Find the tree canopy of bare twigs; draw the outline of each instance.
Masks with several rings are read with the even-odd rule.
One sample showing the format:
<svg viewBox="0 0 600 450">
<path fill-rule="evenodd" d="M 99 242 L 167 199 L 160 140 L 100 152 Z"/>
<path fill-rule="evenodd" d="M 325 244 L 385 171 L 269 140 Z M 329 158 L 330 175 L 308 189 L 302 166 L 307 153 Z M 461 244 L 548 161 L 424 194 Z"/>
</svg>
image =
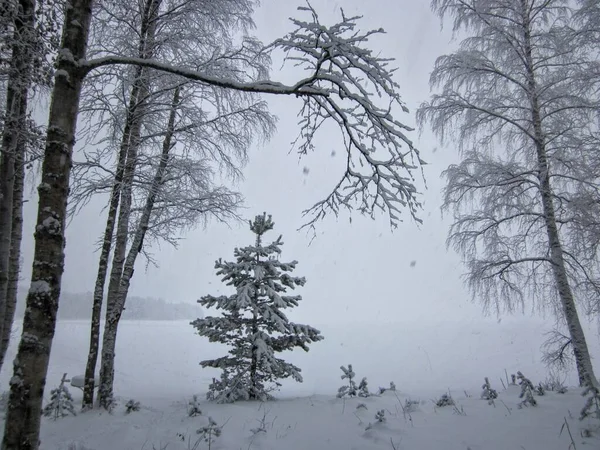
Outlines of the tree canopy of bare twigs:
<svg viewBox="0 0 600 450">
<path fill-rule="evenodd" d="M 550 309 L 566 320 L 583 384 L 595 383 L 586 343 L 575 306 L 575 297 L 588 311 L 600 295 L 600 268 L 598 264 L 594 214 L 598 211 L 600 162 L 594 147 L 597 137 L 597 121 L 600 104 L 596 89 L 589 89 L 596 81 L 587 73 L 597 63 L 574 36 L 572 13 L 567 0 L 433 0 L 433 8 L 443 18 L 452 20 L 454 30 L 468 32 L 456 52 L 438 57 L 431 78 L 431 86 L 439 89 L 417 112 L 421 124 L 428 123 L 441 139 L 456 142 L 461 160 L 447 169 L 443 208 L 451 213 L 454 219 L 447 242 L 463 256 L 467 269 L 465 277 L 474 298 L 498 313 L 523 308 L 525 304 Z"/>
</svg>

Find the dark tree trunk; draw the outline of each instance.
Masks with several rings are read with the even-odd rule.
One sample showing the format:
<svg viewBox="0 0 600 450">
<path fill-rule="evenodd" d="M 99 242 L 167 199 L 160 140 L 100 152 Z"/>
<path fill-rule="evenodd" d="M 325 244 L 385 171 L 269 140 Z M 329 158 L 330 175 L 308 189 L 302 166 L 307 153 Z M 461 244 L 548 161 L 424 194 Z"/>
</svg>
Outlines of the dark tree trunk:
<svg viewBox="0 0 600 450">
<path fill-rule="evenodd" d="M 2 450 L 38 450 L 42 403 L 50 353 L 55 328 L 64 262 L 66 212 L 72 156 L 83 74 L 75 61 L 85 58 L 91 15 L 92 0 L 69 0 L 66 7 L 60 54 L 51 102 L 41 181 L 39 188 L 39 203 L 35 239 L 35 247 L 30 290 L 28 294 L 21 339 L 14 365 L 14 374 L 11 380 L 8 409 L 6 416 Z"/>
<path fill-rule="evenodd" d="M 7 320 L 10 315 L 10 308 L 7 304 L 8 294 L 13 217 L 13 198 L 15 186 L 15 173 L 17 160 L 22 160 L 22 155 L 17 154 L 23 150 L 23 137 L 27 131 L 27 101 L 28 93 L 31 82 L 31 71 L 36 4 L 35 0 L 20 0 L 14 5 L 17 9 L 14 22 L 11 62 L 9 70 L 6 97 L 5 121 L 2 137 L 0 168 L 0 348 L 1 341 L 5 335 L 5 326 L 9 325 L 8 333 L 10 334 L 12 326 L 12 320 Z M 0 369 L 4 361 L 4 353 L 0 351 Z"/>
<path fill-rule="evenodd" d="M 6 353 L 10 343 L 17 301 L 18 288 L 20 268 L 20 252 L 22 239 L 23 219 L 23 195 L 25 171 L 24 162 L 23 158 L 25 153 L 25 144 L 21 138 L 17 145 L 17 151 L 15 157 L 15 170 L 13 192 L 12 224 L 11 233 L 11 243 L 8 272 L 8 281 L 6 299 L 6 306 L 4 324 L 0 338 L 0 365 L 4 361 Z M 25 97 L 22 101 L 22 111 L 26 115 L 27 102 Z"/>
</svg>

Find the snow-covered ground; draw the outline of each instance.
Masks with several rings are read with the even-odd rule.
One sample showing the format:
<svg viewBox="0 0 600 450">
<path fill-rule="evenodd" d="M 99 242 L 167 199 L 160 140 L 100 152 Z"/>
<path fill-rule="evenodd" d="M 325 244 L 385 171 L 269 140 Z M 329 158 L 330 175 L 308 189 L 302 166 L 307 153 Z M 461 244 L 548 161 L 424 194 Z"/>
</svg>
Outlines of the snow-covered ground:
<svg viewBox="0 0 600 450">
<path fill-rule="evenodd" d="M 223 428 L 222 435 L 211 445 L 211 449 L 308 449 L 505 450 L 567 450 L 571 442 L 568 431 L 561 429 L 566 420 L 578 448 L 600 448 L 600 439 L 582 437 L 581 429 L 592 424 L 576 420 L 583 401 L 576 388 L 563 395 L 550 392 L 539 398 L 539 407 L 518 409 L 519 387 L 503 389 L 500 379 L 519 369 L 535 383 L 547 378 L 547 371 L 540 362 L 540 345 L 551 324 L 522 317 L 499 321 L 484 319 L 471 323 L 442 321 L 438 323 L 402 322 L 314 325 L 323 332 L 326 340 L 313 345 L 310 352 L 297 351 L 288 358 L 303 369 L 304 383 L 285 382 L 275 401 L 262 404 L 252 402 L 218 406 L 202 400 L 203 416 L 187 417 L 187 403 L 195 393 L 203 399 L 210 379 L 218 373 L 198 366 L 199 360 L 220 355 L 224 349 L 195 335 L 188 322 L 123 322 L 119 331 L 115 389 L 120 405 L 112 415 L 93 412 L 54 421 L 43 418 L 41 450 L 66 450 L 70 444 L 77 443 L 94 450 L 162 449 L 207 449 L 208 443 L 199 440 L 196 430 L 206 425 L 210 415 Z M 59 323 L 53 347 L 46 394 L 59 383 L 64 371 L 71 376 L 83 373 L 88 343 L 86 322 L 66 321 Z M 394 380 L 398 390 L 378 397 L 342 400 L 334 396 L 342 383 L 340 365 L 353 364 L 358 379 L 366 375 L 372 392 Z M 494 407 L 478 397 L 485 375 L 500 393 Z M 449 390 L 459 407 L 436 408 L 432 400 Z M 590 326 L 588 337 L 593 355 L 600 355 L 598 333 Z M 125 416 L 124 403 L 131 398 L 141 402 L 142 410 Z M 414 412 L 406 415 L 401 407 L 408 398 L 421 401 Z M 386 421 L 365 430 L 380 409 L 385 411 Z M 4 370 L 0 379 L 0 386 L 5 390 L 11 370 Z M 566 380 L 566 385 L 575 385 L 576 379 L 572 373 Z M 76 401 L 82 399 L 78 389 L 71 389 Z M 7 358 L 12 359 L 16 350 L 14 344 Z M 262 420 L 265 431 L 251 431 L 261 427 Z M 362 402 L 367 408 L 356 408 Z"/>
</svg>

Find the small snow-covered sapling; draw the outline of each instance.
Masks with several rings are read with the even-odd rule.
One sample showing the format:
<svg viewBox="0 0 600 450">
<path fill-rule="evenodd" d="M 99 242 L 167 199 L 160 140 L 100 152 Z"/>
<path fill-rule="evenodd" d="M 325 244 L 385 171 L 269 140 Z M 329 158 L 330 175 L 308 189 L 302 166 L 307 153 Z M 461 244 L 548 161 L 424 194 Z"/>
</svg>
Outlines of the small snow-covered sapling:
<svg viewBox="0 0 600 450">
<path fill-rule="evenodd" d="M 488 376 L 484 378 L 485 381 L 482 387 L 482 391 L 481 398 L 488 401 L 492 405 L 494 398 L 495 400 L 498 396 L 497 391 L 491 388 L 491 387 Z"/>
<path fill-rule="evenodd" d="M 209 424 L 197 430 L 197 434 L 208 444 L 208 450 L 211 450 L 212 446 L 217 438 L 222 435 L 222 426 L 220 426 L 211 418 L 213 417 L 208 417 Z"/>
<path fill-rule="evenodd" d="M 197 395 L 193 395 L 193 397 L 188 403 L 188 416 L 191 417 L 196 417 L 194 416 L 202 415 L 202 412 L 200 408 L 200 403 L 198 399 Z"/>
<path fill-rule="evenodd" d="M 392 381 L 390 384 L 389 388 L 381 387 L 379 387 L 379 393 L 380 395 L 389 390 L 393 392 L 396 391 L 396 386 L 394 382 Z"/>
<path fill-rule="evenodd" d="M 541 396 L 545 395 L 545 389 L 541 382 L 535 387 L 535 393 L 539 396 Z"/>
<path fill-rule="evenodd" d="M 368 378 L 364 377 L 363 378 L 359 384 L 358 389 L 358 396 L 361 397 L 365 398 L 370 396 L 371 395 L 368 389 L 367 379 Z"/>
<path fill-rule="evenodd" d="M 437 407 L 455 406 L 455 403 L 453 399 L 450 394 L 443 394 L 435 403 Z"/>
<path fill-rule="evenodd" d="M 341 398 L 347 395 L 351 397 L 356 396 L 358 388 L 354 380 L 355 376 L 353 369 L 350 363 L 347 368 L 343 366 L 340 367 L 343 373 L 341 376 L 341 380 L 347 379 L 349 384 L 341 386 L 338 390 L 337 397 Z"/>
<path fill-rule="evenodd" d="M 383 410 L 378 410 L 375 415 L 376 424 L 379 423 L 386 423 L 385 410 L 381 409 Z M 374 425 L 373 423 L 370 423 L 366 426 L 365 431 L 366 431 L 370 430 Z"/>
<path fill-rule="evenodd" d="M 530 405 L 533 406 L 537 406 L 537 402 L 535 398 L 533 393 L 535 389 L 531 381 L 522 374 L 519 370 L 517 373 L 517 378 L 521 387 L 521 392 L 519 398 L 523 399 L 518 405 L 519 408 Z"/>
<path fill-rule="evenodd" d="M 550 391 L 562 394 L 566 393 L 567 389 L 562 378 L 555 372 L 551 372 L 544 382 L 541 385 L 545 391 Z"/>
<path fill-rule="evenodd" d="M 74 416 L 76 415 L 74 404 L 74 401 L 68 389 L 64 383 L 68 381 L 66 378 L 67 374 L 65 373 L 62 378 L 59 386 L 51 391 L 51 397 L 50 402 L 45 407 L 42 412 L 45 417 L 52 417 L 55 421 L 59 418 L 65 417 L 70 414 Z"/>
<path fill-rule="evenodd" d="M 140 411 L 141 407 L 140 402 L 133 399 L 131 399 L 126 403 L 125 408 L 126 408 L 125 412 L 126 414 L 130 414 L 131 412 L 135 412 Z"/>
<path fill-rule="evenodd" d="M 345 396 L 353 397 L 357 396 L 362 397 L 368 397 L 371 395 L 368 389 L 367 377 L 362 378 L 361 382 L 357 385 L 354 379 L 356 375 L 350 363 L 347 368 L 341 365 L 340 369 L 344 372 L 341 376 L 341 380 L 348 379 L 348 384 L 340 387 L 338 390 L 337 397 L 342 398 Z"/>
</svg>

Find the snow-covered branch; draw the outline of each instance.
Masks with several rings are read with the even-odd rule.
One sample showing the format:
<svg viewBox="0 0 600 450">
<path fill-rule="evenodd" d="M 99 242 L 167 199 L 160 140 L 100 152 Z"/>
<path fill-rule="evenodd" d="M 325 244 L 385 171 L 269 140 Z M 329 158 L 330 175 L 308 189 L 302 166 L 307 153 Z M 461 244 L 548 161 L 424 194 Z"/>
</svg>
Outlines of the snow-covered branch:
<svg viewBox="0 0 600 450">
<path fill-rule="evenodd" d="M 364 32 L 357 31 L 359 17 L 347 17 L 342 14 L 342 21 L 331 26 L 322 25 L 315 10 L 310 5 L 299 9 L 308 14 L 311 20 L 305 21 L 292 19 L 295 30 L 266 47 L 261 53 L 267 55 L 274 51 L 284 51 L 287 60 L 306 72 L 307 76 L 290 85 L 266 79 L 238 79 L 221 75 L 214 67 L 209 70 L 211 60 L 201 61 L 194 65 L 176 65 L 156 59 L 110 54 L 78 62 L 80 70 L 84 73 L 116 65 L 144 67 L 178 76 L 202 85 L 227 90 L 259 94 L 290 95 L 301 98 L 303 102 L 300 114 L 300 131 L 296 144 L 301 155 L 314 149 L 317 134 L 324 124 L 330 122 L 337 124 L 347 153 L 346 170 L 334 185 L 330 194 L 305 212 L 312 216 L 306 225 L 312 225 L 329 212 L 338 213 L 342 207 L 350 209 L 356 208 L 362 213 L 372 215 L 379 210 L 387 211 L 393 227 L 401 220 L 400 216 L 406 209 L 416 221 L 420 204 L 413 174 L 424 162 L 406 133 L 412 131 L 410 127 L 397 120 L 393 114 L 397 112 L 408 112 L 398 93 L 399 87 L 393 79 L 392 60 L 377 56 L 364 45 L 371 36 L 383 30 Z M 250 61 L 244 56 L 244 63 Z"/>
</svg>

